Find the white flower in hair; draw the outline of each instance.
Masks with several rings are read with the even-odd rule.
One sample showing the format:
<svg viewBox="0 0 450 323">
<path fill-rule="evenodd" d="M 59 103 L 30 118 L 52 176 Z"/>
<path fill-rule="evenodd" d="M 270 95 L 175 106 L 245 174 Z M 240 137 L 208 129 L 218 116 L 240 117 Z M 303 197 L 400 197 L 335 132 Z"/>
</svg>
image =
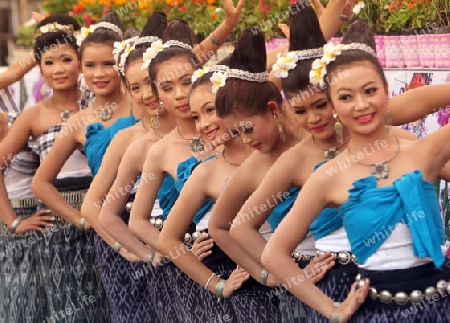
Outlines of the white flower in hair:
<svg viewBox="0 0 450 323">
<path fill-rule="evenodd" d="M 275 77 L 280 78 L 285 78 L 288 76 L 289 70 L 293 69 L 296 67 L 296 63 L 298 59 L 297 55 L 293 52 L 289 52 L 285 55 L 287 56 L 282 56 L 280 52 L 277 56 L 278 57 L 276 62 L 273 66 L 274 74 Z"/>
<path fill-rule="evenodd" d="M 345 45 L 339 44 L 335 46 L 332 42 L 331 44 L 331 42 L 324 45 L 324 53 L 322 59 L 324 61 L 328 64 L 336 59 L 336 57 L 340 55 L 342 53 L 343 47 Z"/>
<path fill-rule="evenodd" d="M 144 62 L 142 66 L 141 70 L 147 69 L 151 62 L 165 47 L 162 42 L 163 41 L 158 40 L 158 41 L 153 42 L 149 48 L 147 48 L 146 52 L 143 54 L 143 58 Z"/>
<path fill-rule="evenodd" d="M 327 72 L 327 71 L 326 67 L 328 63 L 322 59 L 316 59 L 313 63 L 309 75 L 311 84 L 315 85 L 319 84 L 322 88 L 324 84 L 324 83 L 323 79 Z"/>
<path fill-rule="evenodd" d="M 77 37 L 77 45 L 80 46 L 81 46 L 81 44 L 84 40 L 87 37 L 91 34 L 93 33 L 96 28 L 96 26 L 94 25 L 89 26 L 91 27 L 82 27 Z"/>
<path fill-rule="evenodd" d="M 226 74 L 225 74 L 221 72 L 216 72 L 211 76 L 210 80 L 213 85 L 212 89 L 212 93 L 215 94 L 216 94 L 220 87 L 226 86 L 225 85 L 225 83 L 227 78 Z"/>
<path fill-rule="evenodd" d="M 353 10 L 352 10 L 355 15 L 359 14 L 361 10 L 361 9 L 365 8 L 365 3 L 363 2 L 358 2 L 353 8 Z"/>
<path fill-rule="evenodd" d="M 127 44 L 127 42 L 125 41 L 117 42 L 117 40 L 114 44 L 113 54 L 116 61 L 116 63 L 119 59 L 119 53 L 123 50 L 124 50 Z"/>
<path fill-rule="evenodd" d="M 197 80 L 204 75 L 209 72 L 209 68 L 208 67 L 204 67 L 204 68 L 197 69 L 193 74 L 191 79 L 193 84 L 196 80 Z"/>
</svg>

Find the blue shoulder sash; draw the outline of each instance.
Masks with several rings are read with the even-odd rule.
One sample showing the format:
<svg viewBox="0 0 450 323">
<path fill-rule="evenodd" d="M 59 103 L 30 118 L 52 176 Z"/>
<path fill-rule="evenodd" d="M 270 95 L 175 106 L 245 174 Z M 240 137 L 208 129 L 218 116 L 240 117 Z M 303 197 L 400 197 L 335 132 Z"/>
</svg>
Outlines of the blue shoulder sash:
<svg viewBox="0 0 450 323">
<path fill-rule="evenodd" d="M 406 174 L 401 178 L 394 181 L 393 185 L 385 187 L 377 188 L 375 176 L 366 177 L 353 182 L 353 188 L 349 190 L 350 195 L 348 201 L 341 205 L 340 210 L 343 217 L 343 222 L 353 251 L 359 264 L 363 264 L 387 239 L 394 229 L 396 225 L 402 223 L 409 227 L 412 237 L 414 255 L 423 258 L 427 257 L 432 258 L 437 267 L 441 267 L 444 261 L 444 256 L 440 246 L 444 244 L 444 233 L 442 221 L 440 214 L 436 192 L 434 185 L 423 180 L 421 171 L 415 171 Z"/>
</svg>

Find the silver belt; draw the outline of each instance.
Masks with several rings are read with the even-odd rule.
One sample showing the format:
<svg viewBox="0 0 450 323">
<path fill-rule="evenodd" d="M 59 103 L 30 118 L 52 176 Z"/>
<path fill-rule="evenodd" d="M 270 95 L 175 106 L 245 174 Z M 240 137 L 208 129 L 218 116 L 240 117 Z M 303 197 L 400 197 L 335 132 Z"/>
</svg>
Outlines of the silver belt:
<svg viewBox="0 0 450 323">
<path fill-rule="evenodd" d="M 22 209 L 20 208 L 29 209 L 36 208 L 38 201 L 36 198 L 26 198 L 24 199 L 14 199 L 10 200 L 11 207 L 14 209 Z"/>
<path fill-rule="evenodd" d="M 83 203 L 85 196 L 87 192 L 87 188 L 83 190 L 73 191 L 64 192 L 60 192 L 61 195 L 69 204 L 74 205 L 80 205 Z M 36 201 L 39 203 L 45 204 L 43 201 L 39 200 Z"/>
<path fill-rule="evenodd" d="M 350 252 L 331 252 L 331 253 L 338 262 L 342 265 L 346 265 L 352 262 L 356 265 L 357 265 L 357 263 L 356 256 L 354 255 Z M 326 252 L 319 250 L 317 250 L 317 255 L 320 256 L 321 256 L 327 253 Z"/>
<path fill-rule="evenodd" d="M 150 223 L 156 227 L 154 228 L 161 229 L 163 228 L 164 220 L 162 217 L 151 217 L 150 219 Z"/>
<path fill-rule="evenodd" d="M 378 292 L 375 287 L 370 287 L 369 291 L 369 295 L 373 301 L 374 300 L 378 299 L 383 303 L 388 304 L 393 301 L 397 304 L 401 306 L 406 304 L 409 302 L 418 303 L 422 302 L 426 298 L 430 298 L 438 292 L 442 294 L 446 292 L 450 294 L 450 282 L 446 282 L 445 280 L 440 280 L 436 283 L 436 287 L 432 286 L 427 287 L 423 293 L 421 290 L 414 290 L 409 294 L 405 292 L 401 291 L 395 293 L 395 295 L 391 292 L 387 290 L 382 290 Z M 361 275 L 359 273 L 356 277 L 356 282 L 360 285 L 364 285 L 364 280 L 361 279 Z"/>
<path fill-rule="evenodd" d="M 73 191 L 65 192 L 61 192 L 61 194 L 69 204 L 76 205 L 80 205 L 83 203 L 85 196 L 87 192 L 87 189 L 83 190 Z"/>
<path fill-rule="evenodd" d="M 203 231 L 200 232 L 197 231 L 191 234 L 189 233 L 186 233 L 184 236 L 184 243 L 186 244 L 190 244 L 195 241 L 203 234 L 207 232 Z"/>
<path fill-rule="evenodd" d="M 128 202 L 127 202 L 125 207 L 126 211 L 130 213 L 132 209 L 133 203 L 132 201 Z"/>
<path fill-rule="evenodd" d="M 315 256 L 307 255 L 297 252 L 293 252 L 291 256 L 292 256 L 297 263 L 301 261 L 309 261 L 313 259 L 314 257 Z"/>
</svg>

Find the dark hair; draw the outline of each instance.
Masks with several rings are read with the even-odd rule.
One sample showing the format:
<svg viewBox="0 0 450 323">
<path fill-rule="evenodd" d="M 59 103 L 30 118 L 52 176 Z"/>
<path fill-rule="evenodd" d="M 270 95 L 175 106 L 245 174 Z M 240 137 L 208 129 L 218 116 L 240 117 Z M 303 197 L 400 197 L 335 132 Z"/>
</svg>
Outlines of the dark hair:
<svg viewBox="0 0 450 323">
<path fill-rule="evenodd" d="M 248 116 L 265 114 L 267 110 L 267 103 L 274 100 L 281 108 L 282 100 L 280 92 L 274 84 L 269 81 L 261 83 L 242 80 L 234 78 L 228 78 L 224 87 L 220 88 L 217 93 L 215 102 L 217 115 L 221 118 L 228 116 L 233 112 Z M 230 59 L 229 67 L 232 69 L 239 69 L 254 73 L 266 72 L 266 54 L 264 34 L 261 32 L 255 32 L 256 28 L 246 28 L 239 39 Z"/>
<path fill-rule="evenodd" d="M 304 6 L 300 9 L 295 9 L 300 4 L 298 3 L 291 5 L 290 28 L 290 40 L 289 51 L 295 51 L 322 48 L 326 43 L 316 14 L 311 6 Z M 313 62 L 316 58 L 310 58 L 312 59 L 299 60 L 297 63 L 295 68 L 289 71 L 288 77 L 282 79 L 282 87 L 287 99 L 289 99 L 295 94 L 306 88 L 310 85 L 309 73 Z"/>
<path fill-rule="evenodd" d="M 96 28 L 92 33 L 85 38 L 80 47 L 80 58 L 84 51 L 86 46 L 90 44 L 100 44 L 109 45 L 113 47 L 114 42 L 122 41 L 122 36 L 116 32 L 110 29 L 106 28 Z M 101 18 L 99 22 L 107 22 L 117 26 L 121 31 L 123 27 L 119 17 L 116 12 L 110 11 L 105 13 L 105 15 Z"/>
<path fill-rule="evenodd" d="M 167 26 L 167 17 L 165 13 L 160 11 L 155 11 L 149 18 L 146 23 L 143 29 L 142 34 L 141 32 L 138 37 L 155 36 L 162 39 L 164 31 Z M 151 46 L 151 43 L 147 42 L 147 43 L 138 44 L 134 50 L 130 54 L 127 58 L 124 65 L 124 72 L 131 63 L 137 60 L 142 60 L 143 55 L 147 48 Z M 125 76 L 121 74 L 122 79 L 125 85 L 126 84 L 126 80 Z"/>
<path fill-rule="evenodd" d="M 152 90 L 157 96 L 158 94 L 157 83 L 156 76 L 160 65 L 165 62 L 175 57 L 184 57 L 192 63 L 194 69 L 198 68 L 201 65 L 195 53 L 187 49 L 175 46 L 172 46 L 161 51 L 151 62 L 149 68 L 149 74 L 151 81 Z M 186 21 L 182 20 L 173 20 L 168 26 L 164 32 L 163 39 L 164 43 L 171 40 L 176 40 L 191 46 L 193 45 L 192 38 L 192 32 Z"/>
<path fill-rule="evenodd" d="M 357 49 L 348 49 L 350 50 L 345 50 L 339 55 L 338 55 L 334 61 L 327 65 L 327 73 L 324 78 L 328 75 L 332 75 L 334 70 L 343 65 L 347 65 L 355 62 L 366 61 L 370 62 L 374 67 L 376 72 L 382 80 L 386 87 L 388 84 L 382 68 L 377 57 L 365 51 Z M 357 20 L 352 23 L 343 35 L 343 44 L 358 43 L 366 44 L 376 52 L 376 46 L 373 33 L 372 31 L 366 22 L 362 20 Z M 330 99 L 329 86 L 327 86 L 326 91 L 328 99 Z"/>
<path fill-rule="evenodd" d="M 76 37 L 72 34 L 68 33 L 64 31 L 56 31 L 54 32 L 47 32 L 36 37 L 34 48 L 34 52 L 36 59 L 39 64 L 41 63 L 42 56 L 44 52 L 52 46 L 69 44 L 76 53 L 78 49 Z M 72 25 L 75 32 L 81 29 L 79 24 L 73 17 L 65 15 L 54 15 L 44 19 L 36 26 L 36 30 L 40 29 L 39 28 L 48 24 L 57 23 L 63 25 Z"/>
<path fill-rule="evenodd" d="M 131 27 L 127 29 L 124 34 L 124 39 L 130 39 L 132 38 L 140 35 L 140 31 L 135 27 Z"/>
</svg>

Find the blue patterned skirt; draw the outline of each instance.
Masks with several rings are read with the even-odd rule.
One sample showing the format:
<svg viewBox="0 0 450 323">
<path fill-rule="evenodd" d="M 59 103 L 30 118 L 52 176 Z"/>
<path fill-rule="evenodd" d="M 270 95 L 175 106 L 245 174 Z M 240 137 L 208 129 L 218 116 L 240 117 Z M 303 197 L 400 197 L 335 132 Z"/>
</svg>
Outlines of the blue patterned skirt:
<svg viewBox="0 0 450 323">
<path fill-rule="evenodd" d="M 101 282 L 95 261 L 96 257 L 94 247 L 94 231 L 87 232 L 80 229 L 53 213 L 56 219 L 53 226 L 45 233 L 40 235 L 40 240 L 38 253 L 41 260 L 41 272 L 43 276 L 44 288 L 48 304 L 46 316 L 48 322 L 83 323 L 109 323 L 109 307 L 104 288 Z M 86 189 L 62 193 L 73 197 L 70 202 L 73 207 L 80 210 Z M 37 210 L 47 209 L 47 206 L 42 203 L 38 203 Z"/>
<path fill-rule="evenodd" d="M 352 285 L 355 281 L 355 278 L 359 272 L 357 265 L 351 262 L 346 265 L 342 265 L 336 260 L 335 266 L 329 270 L 322 280 L 316 286 L 325 294 L 336 302 L 343 302 L 350 291 Z M 308 317 L 309 322 L 322 323 L 329 323 L 328 319 L 314 309 L 309 308 Z"/>
<path fill-rule="evenodd" d="M 107 294 L 110 306 L 111 323 L 150 323 L 157 322 L 156 315 L 152 301 L 153 296 L 148 289 L 150 272 L 147 265 L 143 262 L 135 263 L 131 263 L 116 252 L 95 233 L 95 244 L 97 256 L 97 263 L 100 275 Z M 130 214 L 127 210 L 123 210 L 121 217 L 124 222 L 128 224 Z M 132 195 L 128 201 L 134 200 L 134 195 Z"/>
<path fill-rule="evenodd" d="M 264 286 L 252 278 L 251 278 L 243 284 L 240 289 L 236 290 L 228 300 L 231 304 L 236 319 L 228 322 L 256 322 L 260 323 L 273 322 L 282 322 L 281 315 L 279 308 L 279 301 L 277 297 L 273 297 L 274 288 Z M 211 255 L 204 260 L 204 264 L 213 271 L 221 275 L 221 278 L 227 279 L 237 266 L 215 243 Z M 213 299 L 217 302 L 217 298 L 213 295 Z M 215 322 L 221 322 L 218 318 Z M 230 309 L 228 313 L 232 313 Z"/>
<path fill-rule="evenodd" d="M 9 323 L 40 323 L 45 321 L 48 307 L 46 295 L 43 288 L 44 284 L 41 269 L 41 260 L 38 253 L 39 248 L 42 238 L 42 234 L 32 231 L 21 235 L 10 233 L 3 225 L 1 221 L 0 236 L 0 322 Z M 17 215 L 24 219 L 32 215 L 36 212 L 36 207 L 24 209 L 14 209 Z"/>
</svg>

